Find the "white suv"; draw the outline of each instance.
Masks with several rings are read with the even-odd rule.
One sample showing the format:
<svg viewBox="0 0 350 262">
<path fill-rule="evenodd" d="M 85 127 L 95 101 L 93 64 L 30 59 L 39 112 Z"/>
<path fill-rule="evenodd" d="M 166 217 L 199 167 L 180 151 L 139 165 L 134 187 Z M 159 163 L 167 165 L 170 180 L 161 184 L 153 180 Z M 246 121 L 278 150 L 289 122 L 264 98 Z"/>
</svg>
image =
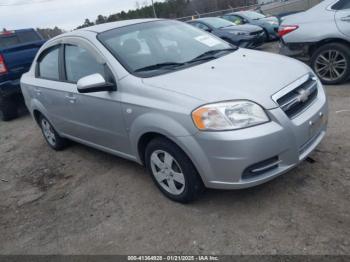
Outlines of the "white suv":
<svg viewBox="0 0 350 262">
<path fill-rule="evenodd" d="M 324 84 L 338 84 L 348 80 L 350 75 L 350 0 L 325 0 L 316 6 L 304 12 L 288 16 L 283 19 L 279 30 L 279 34 L 281 38 L 281 47 L 280 52 L 285 55 L 292 56 L 310 62 L 312 67 Z"/>
</svg>

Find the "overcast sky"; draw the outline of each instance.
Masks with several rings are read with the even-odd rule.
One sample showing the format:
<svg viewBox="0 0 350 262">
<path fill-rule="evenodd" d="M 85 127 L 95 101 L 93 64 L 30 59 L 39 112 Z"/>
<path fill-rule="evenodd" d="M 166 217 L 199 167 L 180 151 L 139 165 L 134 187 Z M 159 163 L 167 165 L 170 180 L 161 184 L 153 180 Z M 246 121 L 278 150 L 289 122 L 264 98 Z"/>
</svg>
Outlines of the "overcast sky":
<svg viewBox="0 0 350 262">
<path fill-rule="evenodd" d="M 131 9 L 135 9 L 137 0 L 0 0 L 0 31 L 2 28 L 13 29 L 17 29 L 35 27 L 33 28 L 40 27 L 41 28 L 57 26 L 66 30 L 71 30 L 82 24 L 87 17 L 92 21 L 96 20 L 97 15 L 101 14 L 105 16 L 122 11 L 122 10 L 127 11 Z M 142 3 L 146 2 L 151 3 L 151 0 L 139 0 L 138 2 Z"/>
</svg>

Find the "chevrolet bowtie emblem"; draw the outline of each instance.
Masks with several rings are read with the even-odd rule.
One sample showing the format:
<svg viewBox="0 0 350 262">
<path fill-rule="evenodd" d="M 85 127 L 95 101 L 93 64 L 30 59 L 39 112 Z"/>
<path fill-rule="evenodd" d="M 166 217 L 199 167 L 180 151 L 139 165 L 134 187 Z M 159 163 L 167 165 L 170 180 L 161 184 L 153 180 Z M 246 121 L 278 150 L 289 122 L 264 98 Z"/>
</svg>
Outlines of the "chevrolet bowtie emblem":
<svg viewBox="0 0 350 262">
<path fill-rule="evenodd" d="M 310 89 L 304 90 L 306 89 L 300 89 L 302 90 L 298 90 L 299 95 L 298 96 L 297 98 L 299 102 L 306 102 L 308 99 L 311 93 Z"/>
</svg>

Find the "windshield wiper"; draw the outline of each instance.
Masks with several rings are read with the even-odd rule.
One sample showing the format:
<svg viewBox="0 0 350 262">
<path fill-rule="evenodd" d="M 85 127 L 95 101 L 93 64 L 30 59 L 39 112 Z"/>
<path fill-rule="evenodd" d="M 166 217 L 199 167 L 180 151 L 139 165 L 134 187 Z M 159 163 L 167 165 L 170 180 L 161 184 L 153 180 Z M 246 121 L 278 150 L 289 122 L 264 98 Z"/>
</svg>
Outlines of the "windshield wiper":
<svg viewBox="0 0 350 262">
<path fill-rule="evenodd" d="M 232 48 L 220 49 L 212 50 L 205 52 L 202 54 L 187 62 L 187 63 L 191 63 L 199 61 L 215 59 L 219 57 L 216 56 L 216 54 L 223 52 L 232 52 L 237 50 L 239 48 L 235 47 L 230 47 Z"/>
<path fill-rule="evenodd" d="M 216 59 L 217 58 L 216 54 L 223 52 L 230 52 L 235 51 L 239 48 L 235 47 L 230 47 L 232 48 L 220 49 L 212 50 L 205 52 L 202 54 L 187 62 L 183 63 L 172 62 L 168 62 L 160 63 L 140 68 L 134 71 L 135 72 L 141 72 L 159 70 L 163 69 L 167 70 L 171 70 L 176 68 L 200 61 Z"/>
<path fill-rule="evenodd" d="M 135 70 L 135 72 L 151 71 L 155 70 L 164 69 L 171 69 L 185 65 L 184 63 L 168 62 L 163 62 L 165 63 L 160 63 L 148 66 Z"/>
</svg>

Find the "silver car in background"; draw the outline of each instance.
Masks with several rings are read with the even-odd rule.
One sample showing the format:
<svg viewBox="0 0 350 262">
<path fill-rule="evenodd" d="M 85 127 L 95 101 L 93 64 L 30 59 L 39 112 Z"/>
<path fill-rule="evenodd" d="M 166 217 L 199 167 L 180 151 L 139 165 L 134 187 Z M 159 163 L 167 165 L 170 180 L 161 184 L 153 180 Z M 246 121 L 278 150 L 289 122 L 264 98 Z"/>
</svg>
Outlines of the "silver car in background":
<svg viewBox="0 0 350 262">
<path fill-rule="evenodd" d="M 204 187 L 222 189 L 236 189 L 254 186 L 268 181 L 286 172 L 297 165 L 312 152 L 325 136 L 327 119 L 327 100 L 321 83 L 309 67 L 299 61 L 282 56 L 235 47 L 216 37 L 192 26 L 177 21 L 153 20 L 135 20 L 104 24 L 67 33 L 50 40 L 41 48 L 29 72 L 22 76 L 21 85 L 27 107 L 42 130 L 45 139 L 53 149 L 60 150 L 65 147 L 68 139 L 120 156 L 146 166 L 159 189 L 170 199 L 181 202 L 192 201 Z"/>
<path fill-rule="evenodd" d="M 348 80 L 350 76 L 350 0 L 325 0 L 316 6 L 304 12 L 284 17 L 281 24 L 279 31 L 281 39 L 281 47 L 280 51 L 282 54 L 298 58 L 305 61 L 310 62 L 311 66 L 323 83 L 328 84 L 339 84 Z"/>
</svg>

